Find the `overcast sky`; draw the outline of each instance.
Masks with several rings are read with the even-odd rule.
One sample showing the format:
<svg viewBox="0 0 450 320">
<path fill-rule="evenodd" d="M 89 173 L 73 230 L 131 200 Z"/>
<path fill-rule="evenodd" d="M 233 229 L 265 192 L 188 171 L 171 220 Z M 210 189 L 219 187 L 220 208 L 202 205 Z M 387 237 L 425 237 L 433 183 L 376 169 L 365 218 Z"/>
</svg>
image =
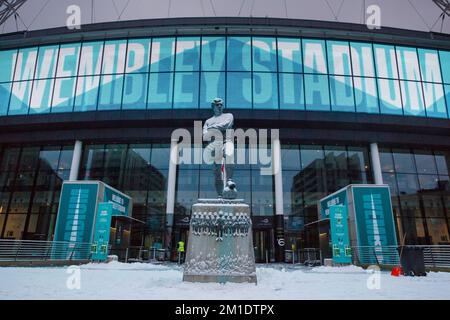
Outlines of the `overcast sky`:
<svg viewBox="0 0 450 320">
<path fill-rule="evenodd" d="M 382 25 L 399 28 L 441 32 L 441 21 L 438 16 L 443 12 L 430 0 L 94 0 L 94 11 L 91 7 L 92 0 L 29 0 L 18 10 L 20 17 L 17 21 L 19 30 L 32 30 L 63 26 L 67 18 L 66 9 L 69 5 L 75 4 L 80 6 L 82 23 L 100 22 L 124 20 L 177 17 L 194 17 L 235 16 L 274 17 L 338 21 L 342 22 L 365 23 L 364 6 L 375 4 L 380 5 Z M 4 25 L 0 26 L 0 33 L 17 32 L 16 21 L 12 16 Z M 444 20 L 442 32 L 450 34 L 450 16 Z"/>
</svg>

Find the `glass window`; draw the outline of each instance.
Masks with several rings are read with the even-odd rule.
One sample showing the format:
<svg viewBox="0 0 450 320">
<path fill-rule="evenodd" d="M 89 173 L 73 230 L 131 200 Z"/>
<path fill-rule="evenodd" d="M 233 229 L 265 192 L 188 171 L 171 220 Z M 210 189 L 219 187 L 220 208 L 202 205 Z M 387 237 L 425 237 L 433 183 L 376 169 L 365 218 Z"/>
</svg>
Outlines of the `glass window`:
<svg viewBox="0 0 450 320">
<path fill-rule="evenodd" d="M 396 50 L 398 67 L 399 71 L 399 78 L 404 80 L 419 81 L 421 80 L 420 68 L 416 48 L 404 47 L 397 47 Z"/>
<path fill-rule="evenodd" d="M 57 68 L 56 77 L 73 77 L 77 75 L 78 68 L 78 64 L 80 48 L 81 44 L 79 42 L 74 44 L 67 44 L 61 45 L 59 50 Z"/>
<path fill-rule="evenodd" d="M 7 217 L 6 223 L 4 229 L 4 233 L 3 237 L 7 239 L 22 239 L 24 232 L 25 224 L 27 215 L 25 214 L 9 214 Z"/>
<path fill-rule="evenodd" d="M 342 41 L 327 41 L 328 59 L 328 66 L 330 74 L 341 75 L 351 75 L 351 64 L 349 43 Z"/>
<path fill-rule="evenodd" d="M 301 40 L 297 38 L 277 38 L 278 58 L 278 62 L 279 72 L 302 73 L 302 59 L 301 44 Z"/>
<path fill-rule="evenodd" d="M 0 74 L 0 82 L 8 82 L 13 81 L 14 77 L 14 72 L 17 56 L 17 50 L 9 50 L 5 51 L 0 51 L 0 70 L 3 70 Z"/>
<path fill-rule="evenodd" d="M 252 170 L 251 174 L 252 176 L 252 186 L 252 215 L 257 216 L 273 216 L 274 212 L 274 203 L 273 180 L 273 176 L 269 175 L 261 175 L 259 170 Z"/>
<path fill-rule="evenodd" d="M 353 80 L 354 94 L 356 107 L 356 111 L 358 112 L 375 113 L 379 113 L 379 105 L 376 78 L 366 78 L 354 77 Z"/>
<path fill-rule="evenodd" d="M 190 215 L 191 211 L 192 205 L 197 202 L 199 194 L 198 192 L 199 188 L 199 174 L 198 170 L 178 170 L 176 194 L 176 199 L 175 214 Z"/>
<path fill-rule="evenodd" d="M 35 79 L 44 79 L 51 78 L 55 77 L 57 59 L 58 57 L 59 45 L 54 45 L 52 46 L 42 46 L 39 48 L 39 52 L 37 60 L 37 64 L 35 74 Z"/>
<path fill-rule="evenodd" d="M 252 41 L 253 49 L 253 72 L 277 72 L 277 47 L 275 38 L 261 37 L 253 37 Z"/>
<path fill-rule="evenodd" d="M 128 43 L 125 69 L 125 73 L 145 73 L 149 71 L 150 56 L 151 48 L 151 38 L 147 38 L 143 39 L 129 39 Z"/>
<path fill-rule="evenodd" d="M 255 109 L 278 109 L 278 90 L 277 73 L 259 73 L 253 72 L 253 104 Z"/>
<path fill-rule="evenodd" d="M 312 110 L 317 111 L 321 110 L 330 111 L 330 98 L 329 91 L 328 76 L 324 75 L 312 75 L 304 74 L 305 94 L 305 105 L 307 110 Z"/>
<path fill-rule="evenodd" d="M 437 175 L 428 175 L 420 174 L 418 176 L 420 188 L 422 190 L 438 190 L 439 188 L 439 179 Z"/>
<path fill-rule="evenodd" d="M 437 173 L 437 169 L 435 163 L 435 159 L 431 151 L 421 150 L 415 150 L 414 153 L 414 157 L 417 168 L 418 173 L 429 174 L 435 174 Z"/>
<path fill-rule="evenodd" d="M 394 172 L 394 164 L 392 154 L 389 149 L 380 149 L 380 160 L 382 172 Z"/>
<path fill-rule="evenodd" d="M 55 83 L 54 88 L 52 99 L 52 107 L 51 112 L 72 112 L 75 98 L 76 81 L 77 79 L 75 76 L 70 78 L 59 78 L 55 79 Z"/>
<path fill-rule="evenodd" d="M 362 147 L 348 147 L 347 154 L 348 152 L 348 169 L 354 171 L 369 171 L 370 166 L 369 161 L 369 153 L 367 149 Z"/>
<path fill-rule="evenodd" d="M 422 89 L 422 85 L 420 82 L 406 81 L 400 81 L 400 85 L 402 96 L 404 114 L 406 115 L 425 116 L 424 103 L 424 99 Z"/>
<path fill-rule="evenodd" d="M 302 74 L 284 73 L 278 73 L 279 81 L 280 109 L 305 110 L 304 97 L 304 91 L 303 76 Z"/>
<path fill-rule="evenodd" d="M 304 39 L 302 42 L 303 46 L 303 57 L 304 73 L 312 73 L 327 74 L 326 49 L 325 41 L 323 40 Z"/>
<path fill-rule="evenodd" d="M 441 151 L 436 151 L 435 154 L 435 158 L 437 166 L 438 173 L 444 175 L 448 175 L 450 171 L 449 169 L 450 167 L 450 154 L 449 152 Z"/>
<path fill-rule="evenodd" d="M 58 165 L 60 154 L 60 147 L 45 147 L 44 149 L 39 152 L 39 159 L 40 161 L 39 170 L 52 170 L 54 171 L 58 169 Z"/>
<path fill-rule="evenodd" d="M 98 106 L 98 110 L 104 110 L 119 109 L 121 108 L 121 104 L 123 88 L 124 76 L 122 75 L 102 75 L 101 78 L 99 95 Z"/>
<path fill-rule="evenodd" d="M 174 108 L 198 108 L 198 100 L 199 76 L 199 72 L 175 72 L 174 94 L 173 103 Z"/>
<path fill-rule="evenodd" d="M 398 71 L 396 57 L 396 51 L 394 46 L 374 44 L 375 59 L 376 65 L 377 76 L 381 78 L 398 79 Z"/>
<path fill-rule="evenodd" d="M 200 82 L 200 108 L 211 109 L 211 102 L 214 98 L 219 97 L 225 97 L 225 72 L 202 72 Z"/>
<path fill-rule="evenodd" d="M 413 154 L 406 150 L 393 149 L 393 155 L 395 166 L 395 168 L 396 172 L 405 173 L 416 173 L 416 169 L 414 163 Z"/>
<path fill-rule="evenodd" d="M 351 42 L 350 45 L 352 64 L 353 75 L 361 77 L 375 77 L 375 72 L 373 50 L 371 43 Z"/>
<path fill-rule="evenodd" d="M 175 47 L 175 38 L 153 38 L 152 46 L 151 59 L 151 63 L 150 72 L 162 72 L 173 71 L 174 67 Z"/>
<path fill-rule="evenodd" d="M 251 71 L 251 37 L 228 37 L 227 44 L 227 71 Z"/>
<path fill-rule="evenodd" d="M 20 155 L 20 148 L 5 148 L 3 154 L 2 153 L 1 165 L 0 167 L 1 171 L 11 171 L 15 170 L 16 167 L 19 161 L 18 162 Z"/>
<path fill-rule="evenodd" d="M 355 112 L 355 103 L 353 91 L 353 85 L 351 77 L 337 76 L 330 76 L 329 81 L 330 81 L 331 103 L 331 107 L 333 111 Z"/>
<path fill-rule="evenodd" d="M 127 49 L 127 40 L 116 40 L 114 41 L 106 41 L 104 45 L 103 55 L 102 70 L 102 75 L 109 74 L 119 74 L 124 72 L 125 64 L 125 60 Z"/>
<path fill-rule="evenodd" d="M 0 84 L 0 115 L 6 115 L 8 111 L 9 100 L 10 98 L 11 88 L 12 84 L 10 83 L 4 83 Z"/>
<path fill-rule="evenodd" d="M 325 146 L 325 166 L 327 170 L 347 170 L 347 155 L 345 147 L 331 147 Z"/>
<path fill-rule="evenodd" d="M 8 115 L 12 115 L 27 114 L 28 112 L 31 94 L 32 81 L 22 81 L 13 83 L 9 106 Z"/>
<path fill-rule="evenodd" d="M 380 105 L 380 109 L 381 113 L 388 114 L 402 114 L 402 103 L 400 86 L 398 81 L 394 80 L 378 79 L 379 99 Z"/>
<path fill-rule="evenodd" d="M 423 49 L 418 49 L 418 53 L 420 61 L 420 65 L 422 73 L 422 81 L 438 83 L 442 83 L 442 78 L 441 71 L 439 63 L 439 56 L 437 50 Z"/>
<path fill-rule="evenodd" d="M 433 245 L 448 245 L 450 242 L 449 235 L 446 222 L 445 219 L 433 218 L 427 218 L 426 221 L 427 221 L 427 225 L 428 233 L 431 238 L 431 241 Z"/>
<path fill-rule="evenodd" d="M 199 71 L 200 47 L 200 37 L 178 37 L 176 47 L 176 64 L 175 71 Z"/>
<path fill-rule="evenodd" d="M 149 77 L 148 101 L 147 106 L 148 109 L 163 109 L 172 107 L 173 78 L 173 73 L 151 73 Z"/>
<path fill-rule="evenodd" d="M 148 78 L 148 74 L 141 74 L 137 73 L 135 74 L 126 74 L 124 77 L 124 84 L 122 102 L 122 109 L 146 109 L 147 97 Z"/>
<path fill-rule="evenodd" d="M 446 103 L 444 93 L 444 89 L 442 84 L 437 84 L 433 83 L 423 82 L 422 84 L 424 93 L 426 113 L 428 117 L 432 117 L 447 118 L 447 114 Z"/>
<path fill-rule="evenodd" d="M 420 188 L 419 187 L 418 182 L 417 175 L 413 174 L 397 174 L 397 177 L 399 192 L 400 195 L 413 195 L 417 193 Z"/>
<path fill-rule="evenodd" d="M 225 37 L 202 37 L 201 60 L 202 71 L 225 71 L 226 43 Z"/>
<path fill-rule="evenodd" d="M 299 145 L 282 145 L 281 152 L 281 157 L 282 169 L 284 173 L 284 170 L 300 170 L 301 166 L 300 159 Z"/>
<path fill-rule="evenodd" d="M 61 151 L 60 153 L 60 157 L 58 167 L 59 170 L 70 170 L 73 153 L 73 146 L 64 146 Z"/>
<path fill-rule="evenodd" d="M 80 57 L 79 69 L 78 76 L 91 75 L 99 75 L 101 71 L 102 59 L 103 55 L 104 43 L 102 40 L 97 42 L 84 42 L 82 45 Z"/>
<path fill-rule="evenodd" d="M 384 183 L 389 185 L 391 196 L 397 196 L 398 194 L 398 189 L 396 175 L 393 173 L 383 173 L 382 175 Z M 394 203 L 394 198 L 393 201 Z"/>
<path fill-rule="evenodd" d="M 16 67 L 15 68 L 14 81 L 19 81 L 30 80 L 34 78 L 34 75 L 37 57 L 38 49 L 37 47 L 33 47 L 35 48 L 20 49 L 17 55 Z"/>
<path fill-rule="evenodd" d="M 49 79 L 47 80 L 33 80 L 33 87 L 30 104 L 30 108 L 29 112 L 30 114 L 35 113 L 48 113 L 50 110 L 51 104 L 54 85 L 55 79 Z"/>
<path fill-rule="evenodd" d="M 439 51 L 440 62 L 441 66 L 442 72 L 443 81 L 448 84 L 450 84 L 450 51 Z"/>
<path fill-rule="evenodd" d="M 152 145 L 151 159 L 151 163 L 157 170 L 164 169 L 168 169 L 169 165 L 170 157 L 170 147 L 169 145 L 161 144 L 156 144 Z"/>
<path fill-rule="evenodd" d="M 225 101 L 226 107 L 229 108 L 252 109 L 252 82 L 251 73 L 247 72 L 228 72 L 227 77 L 227 97 Z"/>
<path fill-rule="evenodd" d="M 80 112 L 81 111 L 92 111 L 97 109 L 98 93 L 100 82 L 100 76 L 87 76 L 85 77 L 78 77 L 77 81 L 75 102 L 74 107 L 74 111 Z"/>
<path fill-rule="evenodd" d="M 301 157 L 302 169 L 313 168 L 323 168 L 324 164 L 324 154 L 323 149 L 319 146 L 301 146 Z"/>
</svg>

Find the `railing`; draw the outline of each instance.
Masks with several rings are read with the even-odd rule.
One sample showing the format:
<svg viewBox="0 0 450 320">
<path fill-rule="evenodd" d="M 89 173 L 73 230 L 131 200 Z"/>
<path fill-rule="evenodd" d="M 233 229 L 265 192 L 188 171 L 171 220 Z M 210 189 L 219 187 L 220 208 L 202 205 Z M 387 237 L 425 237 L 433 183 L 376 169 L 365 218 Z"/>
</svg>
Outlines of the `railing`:
<svg viewBox="0 0 450 320">
<path fill-rule="evenodd" d="M 316 266 L 322 264 L 322 254 L 320 248 L 303 248 L 305 249 L 291 250 L 285 250 L 285 262 L 288 263 L 296 264 L 300 263 L 309 266 Z"/>
<path fill-rule="evenodd" d="M 450 269 L 450 245 L 432 245 L 428 246 L 415 246 L 418 247 L 423 247 L 424 258 L 425 266 L 428 268 L 443 268 Z"/>
<path fill-rule="evenodd" d="M 34 261 L 39 260 L 43 261 L 50 260 L 86 260 L 90 258 L 91 245 L 88 243 L 54 241 L 26 240 L 14 240 L 0 239 L 0 261 Z"/>
<path fill-rule="evenodd" d="M 359 246 L 357 247 L 352 247 L 352 256 L 355 263 L 365 265 L 399 265 L 400 263 L 398 247 L 396 246 Z"/>
</svg>

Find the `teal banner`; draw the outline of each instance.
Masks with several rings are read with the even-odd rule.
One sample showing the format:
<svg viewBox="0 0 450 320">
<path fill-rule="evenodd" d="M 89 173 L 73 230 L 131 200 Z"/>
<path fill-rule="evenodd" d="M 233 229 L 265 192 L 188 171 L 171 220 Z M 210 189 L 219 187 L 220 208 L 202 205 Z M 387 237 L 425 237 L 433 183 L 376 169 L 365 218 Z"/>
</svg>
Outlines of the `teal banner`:
<svg viewBox="0 0 450 320">
<path fill-rule="evenodd" d="M 331 235 L 333 258 L 333 263 L 344 264 L 348 264 L 352 263 L 352 257 L 351 253 L 349 233 L 348 222 L 348 211 L 346 206 L 340 205 L 336 205 L 329 208 L 329 215 L 330 219 Z"/>
<path fill-rule="evenodd" d="M 129 210 L 130 204 L 130 198 L 124 194 L 106 185 L 105 185 L 103 202 L 107 202 L 112 204 L 112 215 L 115 216 L 129 216 L 130 214 Z"/>
<path fill-rule="evenodd" d="M 330 208 L 334 206 L 341 205 L 347 206 L 347 187 L 346 187 L 320 200 L 320 219 L 325 219 L 330 218 Z"/>
<path fill-rule="evenodd" d="M 352 190 L 356 223 L 356 227 L 358 243 L 362 250 L 369 247 L 371 252 L 366 253 L 371 260 L 375 259 L 377 261 L 366 261 L 367 263 L 388 264 L 394 264 L 398 257 L 396 253 L 397 241 L 390 194 L 389 186 L 363 187 L 353 186 Z"/>
<path fill-rule="evenodd" d="M 91 260 L 104 261 L 107 259 L 110 233 L 111 220 L 113 209 L 113 203 L 99 203 L 96 216 L 95 229 L 94 233 L 94 237 L 91 249 Z"/>
</svg>

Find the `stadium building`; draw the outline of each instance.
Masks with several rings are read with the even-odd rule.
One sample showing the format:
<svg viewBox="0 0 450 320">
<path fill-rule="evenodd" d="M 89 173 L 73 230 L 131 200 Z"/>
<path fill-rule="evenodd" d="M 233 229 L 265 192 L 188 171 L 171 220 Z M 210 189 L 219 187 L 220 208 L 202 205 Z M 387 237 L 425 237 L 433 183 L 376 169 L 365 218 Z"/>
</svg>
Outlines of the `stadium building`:
<svg viewBox="0 0 450 320">
<path fill-rule="evenodd" d="M 215 197 L 210 167 L 203 164 L 170 165 L 171 133 L 178 128 L 194 129 L 194 122 L 211 117 L 211 100 L 216 97 L 224 98 L 226 112 L 234 113 L 235 127 L 245 129 L 279 129 L 279 138 L 272 145 L 272 154 L 281 160 L 281 173 L 277 175 L 260 175 L 261 163 L 249 161 L 236 165 L 234 174 L 239 194 L 251 206 L 256 261 L 280 261 L 284 248 L 315 248 L 319 247 L 318 200 L 350 184 L 389 184 L 397 236 L 408 244 L 449 244 L 450 210 L 450 34 L 385 27 L 373 31 L 361 24 L 274 17 L 208 17 L 204 16 L 106 22 L 83 25 L 81 29 L 69 30 L 64 26 L 19 32 L 8 32 L 0 34 L 0 239 L 52 240 L 62 182 L 66 180 L 100 180 L 133 197 L 133 218 L 145 222 L 132 227 L 131 246 L 166 246 L 168 229 L 173 244 L 187 237 L 191 206 L 200 198 Z M 279 232 L 284 235 L 285 247 L 276 239 Z"/>
</svg>

